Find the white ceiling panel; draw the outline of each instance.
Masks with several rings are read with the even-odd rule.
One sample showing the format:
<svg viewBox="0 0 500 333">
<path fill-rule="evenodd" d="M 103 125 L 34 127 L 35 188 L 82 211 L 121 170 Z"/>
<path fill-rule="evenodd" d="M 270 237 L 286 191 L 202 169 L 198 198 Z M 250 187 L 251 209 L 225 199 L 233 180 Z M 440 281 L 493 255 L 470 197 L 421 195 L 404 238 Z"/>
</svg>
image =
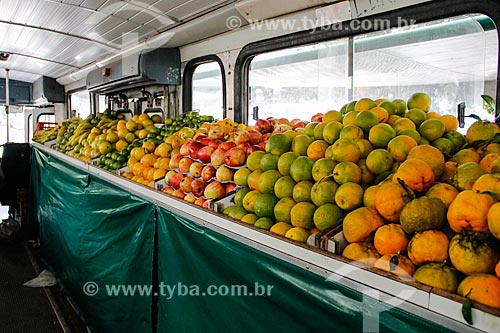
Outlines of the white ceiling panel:
<svg viewBox="0 0 500 333">
<path fill-rule="evenodd" d="M 144 10 L 129 18 L 131 21 L 140 24 L 146 24 L 152 20 L 152 19 L 156 19 L 158 16 L 161 20 L 161 23 L 163 23 L 163 25 L 169 25 L 175 23 L 175 22 L 166 16 L 162 15 L 162 13 L 156 13 L 155 11 L 151 10 Z"/>
<path fill-rule="evenodd" d="M 108 14 L 112 14 L 118 11 L 127 4 L 126 2 L 119 0 L 107 0 L 98 10 L 101 12 Z"/>
<path fill-rule="evenodd" d="M 119 8 L 116 12 L 113 13 L 113 15 L 127 20 L 144 10 L 144 6 L 135 5 L 134 3 L 126 3 L 123 7 Z"/>
<path fill-rule="evenodd" d="M 93 30 L 96 26 L 108 17 L 108 15 L 103 13 L 97 12 L 89 12 L 89 16 L 88 16 L 79 24 L 74 24 L 69 27 L 67 32 L 76 35 L 81 36 L 85 36 L 86 33 Z"/>
<path fill-rule="evenodd" d="M 163 15 L 159 16 L 158 16 L 147 22 L 146 25 L 151 28 L 157 30 L 161 30 L 166 28 L 176 23 L 174 23 L 174 22 L 169 19 L 168 19 Z"/>
<path fill-rule="evenodd" d="M 68 4 L 72 5 L 79 6 L 85 1 L 83 0 L 62 0 L 62 2 Z"/>
<path fill-rule="evenodd" d="M 228 1 L 224 0 L 192 0 L 190 1 L 185 1 L 182 5 L 175 8 L 166 12 L 166 14 L 179 20 L 184 20 L 188 18 L 192 17 L 204 12 L 210 8 L 217 6 Z"/>
<path fill-rule="evenodd" d="M 185 3 L 190 1 L 182 0 L 173 0 L 169 1 L 162 0 L 158 1 L 157 1 L 149 7 L 153 7 L 163 13 L 167 12 L 175 8 L 180 6 Z"/>
<path fill-rule="evenodd" d="M 37 80 L 40 76 L 40 75 L 24 72 L 19 71 L 15 70 L 11 70 L 9 73 L 9 78 L 13 80 L 17 80 L 27 82 L 33 82 Z M 5 70 L 4 70 L 6 67 L 0 63 L 0 78 L 5 78 Z"/>
<path fill-rule="evenodd" d="M 14 0 L 0 0 L 0 19 L 5 20 L 24 23 L 27 18 L 38 4 L 39 0 L 28 0 L 24 1 Z"/>
<path fill-rule="evenodd" d="M 107 0 L 85 0 L 81 5 L 81 7 L 88 8 L 94 10 L 96 10 L 103 5 L 106 1 Z"/>
<path fill-rule="evenodd" d="M 140 26 L 134 30 L 129 33 L 126 33 L 118 37 L 111 42 L 114 45 L 119 45 L 123 48 L 124 47 L 130 46 L 134 44 L 138 41 L 141 41 L 150 36 L 157 33 L 157 31 L 146 26 Z"/>
<path fill-rule="evenodd" d="M 120 37 L 127 35 L 127 33 L 134 30 L 139 27 L 139 25 L 130 21 L 122 21 L 122 23 L 115 26 L 114 29 L 110 30 L 102 35 L 107 40 L 112 41 Z M 127 38 L 134 36 L 135 35 L 128 35 Z M 120 44 L 119 42 L 118 45 Z"/>
</svg>

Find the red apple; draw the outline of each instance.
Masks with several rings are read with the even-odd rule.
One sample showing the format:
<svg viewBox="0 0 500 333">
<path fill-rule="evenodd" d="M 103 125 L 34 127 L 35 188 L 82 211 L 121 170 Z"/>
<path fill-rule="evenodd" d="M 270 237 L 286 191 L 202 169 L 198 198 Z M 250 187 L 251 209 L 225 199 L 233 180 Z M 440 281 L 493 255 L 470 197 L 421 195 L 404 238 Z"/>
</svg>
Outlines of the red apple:
<svg viewBox="0 0 500 333">
<path fill-rule="evenodd" d="M 193 203 L 195 202 L 196 198 L 192 193 L 187 193 L 184 198 L 184 200 L 188 202 Z"/>
<path fill-rule="evenodd" d="M 241 130 L 237 132 L 237 134 L 235 138 L 235 142 L 237 145 L 245 143 L 249 143 L 251 142 L 251 138 L 249 133 L 245 130 Z"/>
<path fill-rule="evenodd" d="M 206 200 L 202 203 L 202 207 L 208 209 L 210 204 L 211 200 L 207 200 L 205 199 Z"/>
<path fill-rule="evenodd" d="M 193 141 L 189 147 L 189 156 L 191 156 L 193 158 L 197 158 L 197 155 L 200 149 L 205 146 L 200 142 L 196 141 Z"/>
<path fill-rule="evenodd" d="M 219 181 L 223 182 L 232 181 L 233 179 L 234 171 L 231 169 L 223 165 L 219 167 L 216 172 L 216 177 Z"/>
<path fill-rule="evenodd" d="M 211 148 L 217 149 L 220 144 L 221 142 L 222 144 L 222 141 L 218 139 L 210 139 L 209 143 L 208 141 L 208 146 L 213 147 Z"/>
<path fill-rule="evenodd" d="M 166 184 L 169 185 L 170 183 L 170 179 L 173 175 L 177 173 L 177 172 L 173 170 L 169 170 L 166 174 L 164 179 L 165 179 Z"/>
<path fill-rule="evenodd" d="M 271 135 L 272 137 L 272 133 L 268 133 L 264 134 L 261 138 L 261 139 L 260 143 L 264 142 L 268 142 L 266 141 L 268 140 Z"/>
<path fill-rule="evenodd" d="M 214 139 L 220 139 L 224 138 L 225 132 L 224 134 L 224 129 L 222 126 L 218 125 L 212 125 L 209 130 L 208 135 L 209 138 Z"/>
<path fill-rule="evenodd" d="M 290 123 L 288 119 L 284 118 L 279 118 L 277 121 L 278 124 L 283 124 L 290 125 Z"/>
<path fill-rule="evenodd" d="M 192 141 L 188 141 L 184 143 L 180 146 L 179 153 L 183 156 L 188 156 L 189 154 L 189 148 L 192 143 Z"/>
<path fill-rule="evenodd" d="M 198 162 L 193 162 L 190 167 L 189 170 L 190 175 L 195 178 L 197 178 L 201 176 L 201 170 L 202 170 L 204 166 L 202 163 Z"/>
<path fill-rule="evenodd" d="M 230 183 L 226 185 L 225 188 L 226 193 L 230 193 L 230 192 L 234 191 L 235 187 L 236 189 L 236 184 L 234 183 Z"/>
<path fill-rule="evenodd" d="M 202 148 L 198 151 L 198 153 L 197 158 L 203 163 L 208 163 L 210 162 L 212 153 L 215 151 L 215 148 L 214 148 L 210 146 L 206 146 Z"/>
<path fill-rule="evenodd" d="M 214 166 L 219 166 L 223 164 L 224 162 L 226 150 L 225 150 L 221 148 L 218 148 L 212 153 L 211 158 L 211 164 Z"/>
<path fill-rule="evenodd" d="M 176 169 L 180 166 L 179 165 L 180 160 L 184 157 L 180 154 L 179 153 L 175 154 L 172 154 L 169 164 L 169 169 Z"/>
<path fill-rule="evenodd" d="M 201 172 L 201 176 L 202 180 L 207 181 L 208 181 L 214 177 L 215 177 L 216 171 L 215 167 L 211 165 L 206 165 L 208 166 L 204 166 Z"/>
<path fill-rule="evenodd" d="M 302 121 L 300 121 L 296 123 L 292 126 L 292 129 L 303 128 L 306 126 L 306 123 Z"/>
<path fill-rule="evenodd" d="M 178 189 L 177 189 L 173 191 L 172 195 L 181 199 L 184 199 L 185 195 L 185 194 L 182 190 Z"/>
<path fill-rule="evenodd" d="M 225 141 L 221 143 L 220 143 L 218 147 L 219 148 L 226 150 L 226 151 L 236 146 L 236 143 L 232 141 Z"/>
<path fill-rule="evenodd" d="M 302 121 L 301 120 L 297 118 L 292 119 L 289 123 L 292 127 L 297 123 Z"/>
<path fill-rule="evenodd" d="M 241 143 L 243 144 L 239 144 L 235 147 L 237 148 L 244 149 L 242 150 L 246 151 L 250 145 L 249 143 Z"/>
<path fill-rule="evenodd" d="M 191 192 L 191 183 L 192 183 L 194 179 L 192 177 L 188 176 L 187 176 L 183 178 L 180 183 L 180 187 L 179 187 L 183 192 L 187 193 Z"/>
<path fill-rule="evenodd" d="M 194 179 L 191 183 L 191 190 L 190 190 L 195 196 L 199 197 L 203 195 L 205 187 L 206 187 L 207 183 L 201 179 Z"/>
<path fill-rule="evenodd" d="M 322 122 L 323 117 L 323 113 L 317 113 L 311 117 L 311 122 Z"/>
<path fill-rule="evenodd" d="M 234 147 L 230 149 L 225 153 L 224 163 L 229 166 L 232 167 L 240 166 L 244 164 L 246 160 L 246 150 L 236 147 Z"/>
<path fill-rule="evenodd" d="M 255 128 L 256 130 L 263 134 L 272 132 L 273 131 L 273 127 L 269 121 L 264 119 L 259 119 L 256 121 Z"/>
<path fill-rule="evenodd" d="M 218 181 L 214 181 L 209 184 L 205 187 L 204 194 L 205 198 L 210 199 L 215 199 L 220 197 L 224 195 L 225 193 L 225 189 L 223 185 Z"/>
<path fill-rule="evenodd" d="M 193 162 L 193 160 L 189 157 L 184 157 L 179 161 L 179 165 L 178 167 L 180 172 L 185 173 L 189 172 L 190 167 Z"/>
<path fill-rule="evenodd" d="M 194 204 L 199 206 L 203 206 L 203 205 L 206 201 L 206 199 L 202 198 L 197 198 L 194 203 Z"/>
<path fill-rule="evenodd" d="M 250 137 L 250 144 L 254 145 L 259 143 L 262 136 L 262 135 L 263 134 L 256 130 L 249 130 L 248 133 Z"/>
<path fill-rule="evenodd" d="M 173 193 L 175 189 L 173 187 L 169 186 L 165 187 L 162 191 L 163 192 L 170 195 L 173 195 Z"/>
<path fill-rule="evenodd" d="M 200 133 L 195 136 L 195 140 L 201 143 L 204 145 L 207 145 L 202 143 L 204 142 L 201 141 L 209 142 L 208 141 L 209 139 L 207 135 L 203 133 Z"/>
<path fill-rule="evenodd" d="M 182 180 L 184 177 L 184 175 L 180 173 L 176 173 L 176 174 L 171 176 L 170 178 L 169 185 L 171 185 L 174 189 L 178 189 L 180 188 L 180 184 Z"/>
</svg>

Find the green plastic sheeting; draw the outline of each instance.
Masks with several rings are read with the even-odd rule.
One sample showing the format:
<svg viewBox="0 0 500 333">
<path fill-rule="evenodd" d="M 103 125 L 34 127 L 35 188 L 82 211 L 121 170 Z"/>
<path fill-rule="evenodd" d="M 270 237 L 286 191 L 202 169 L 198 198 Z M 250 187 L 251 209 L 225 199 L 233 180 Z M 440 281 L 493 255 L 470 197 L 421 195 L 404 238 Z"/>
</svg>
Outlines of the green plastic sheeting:
<svg viewBox="0 0 500 333">
<path fill-rule="evenodd" d="M 45 258 L 74 304 L 92 332 L 152 332 L 152 296 L 147 294 L 142 296 L 136 291 L 134 296 L 124 296 L 124 292 L 120 292 L 118 296 L 108 295 L 109 286 L 130 285 L 151 285 L 153 278 L 153 261 L 155 222 L 155 205 L 126 191 L 86 173 L 36 149 L 33 149 L 32 188 L 33 197 L 32 202 L 37 203 L 34 214 L 39 222 L 40 236 L 40 244 Z M 99 289 L 96 295 L 91 295 L 96 292 L 96 285 Z"/>
<path fill-rule="evenodd" d="M 451 332 L 424 319 L 377 301 L 360 293 L 243 244 L 158 207 L 158 231 L 159 281 L 165 285 L 159 297 L 158 332 L 357 332 Z M 208 292 L 212 293 L 211 285 L 218 286 L 223 294 L 229 291 L 227 296 L 209 296 Z M 255 296 L 246 296 L 240 287 L 231 286 L 247 286 L 247 295 L 252 292 Z M 269 295 L 263 292 L 267 286 L 272 286 Z M 256 283 L 263 288 L 255 287 Z"/>
</svg>

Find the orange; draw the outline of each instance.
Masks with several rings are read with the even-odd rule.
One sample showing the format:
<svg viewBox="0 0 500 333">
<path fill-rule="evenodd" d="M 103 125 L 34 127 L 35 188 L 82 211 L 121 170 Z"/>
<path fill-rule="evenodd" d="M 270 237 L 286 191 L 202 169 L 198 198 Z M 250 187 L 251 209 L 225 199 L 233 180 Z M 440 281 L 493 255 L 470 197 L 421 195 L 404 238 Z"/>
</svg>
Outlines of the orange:
<svg viewBox="0 0 500 333">
<path fill-rule="evenodd" d="M 470 162 L 474 162 L 479 163 L 481 159 L 480 155 L 475 151 L 473 149 L 467 148 L 466 149 L 462 149 L 460 150 L 452 156 L 450 160 L 457 163 L 459 165 L 464 164 Z"/>
<path fill-rule="evenodd" d="M 396 131 L 388 124 L 384 123 L 380 123 L 372 127 L 369 131 L 369 135 L 368 139 L 372 144 L 376 148 L 386 148 L 389 141 L 395 137 L 396 137 Z"/>
<path fill-rule="evenodd" d="M 265 146 L 266 152 L 276 155 L 281 155 L 290 150 L 292 139 L 291 141 L 290 137 L 283 133 L 278 133 L 271 135 L 267 141 Z"/>
<path fill-rule="evenodd" d="M 492 165 L 494 161 L 500 157 L 500 153 L 489 153 L 482 158 L 479 164 L 481 165 L 481 167 L 489 173 L 492 173 Z"/>
<path fill-rule="evenodd" d="M 427 119 L 435 119 L 440 117 L 439 113 L 438 113 L 434 111 L 429 111 L 431 112 L 427 112 Z"/>
<path fill-rule="evenodd" d="M 339 185 L 335 182 L 330 180 L 321 180 L 323 181 L 316 182 L 313 186 L 311 190 L 310 196 L 311 200 L 316 206 L 320 206 L 327 203 L 335 203 L 335 194 Z"/>
<path fill-rule="evenodd" d="M 492 174 L 487 173 L 479 177 L 474 183 L 471 190 L 482 192 L 486 192 L 496 198 L 496 200 L 500 200 L 500 173 Z"/>
<path fill-rule="evenodd" d="M 418 131 L 414 129 L 408 128 L 406 129 L 404 129 L 397 131 L 397 135 L 406 135 L 411 137 L 412 138 L 419 144 L 421 143 L 422 139 Z"/>
<path fill-rule="evenodd" d="M 375 176 L 368 168 L 366 164 L 366 159 L 362 159 L 358 161 L 358 165 L 361 171 L 361 184 L 366 185 L 371 185 L 373 184 L 375 180 Z"/>
<path fill-rule="evenodd" d="M 309 232 L 305 229 L 300 227 L 293 227 L 286 232 L 285 237 L 292 240 L 302 243 L 306 243 L 307 240 L 309 236 Z"/>
<path fill-rule="evenodd" d="M 322 122 L 327 123 L 334 121 L 340 122 L 342 119 L 342 113 L 338 111 L 334 110 L 329 110 L 331 111 L 326 112 L 323 116 Z"/>
<path fill-rule="evenodd" d="M 377 104 L 378 106 L 383 108 L 388 112 L 389 116 L 396 115 L 397 111 L 396 105 L 392 102 L 387 100 L 385 100 L 380 103 Z"/>
<path fill-rule="evenodd" d="M 387 110 L 385 108 L 381 107 L 375 107 L 369 110 L 373 112 L 377 115 L 378 121 L 379 123 L 383 123 L 387 122 L 389 118 L 389 114 Z"/>
<path fill-rule="evenodd" d="M 445 222 L 446 212 L 446 207 L 440 199 L 423 196 L 412 200 L 406 204 L 401 213 L 400 220 L 401 225 L 406 232 L 411 235 L 415 232 L 419 232 L 431 229 L 437 229 L 443 226 Z"/>
<path fill-rule="evenodd" d="M 341 130 L 339 136 L 339 138 L 349 138 L 353 140 L 359 139 L 363 139 L 364 138 L 364 134 L 363 130 L 359 127 L 355 125 L 345 125 Z"/>
<path fill-rule="evenodd" d="M 416 108 L 410 108 L 404 115 L 404 117 L 409 119 L 415 124 L 417 128 L 427 119 L 427 115 L 426 114 L 423 110 Z"/>
<path fill-rule="evenodd" d="M 343 224 L 343 234 L 347 241 L 351 243 L 357 242 L 372 241 L 374 232 L 385 223 L 381 217 L 376 210 L 365 207 L 360 207 L 349 213 L 344 217 Z"/>
<path fill-rule="evenodd" d="M 488 211 L 487 219 L 490 232 L 492 233 L 495 238 L 500 239 L 500 202 L 492 205 Z M 500 267 L 499 265 L 499 269 L 500 271 Z"/>
<path fill-rule="evenodd" d="M 356 124 L 356 119 L 359 112 L 355 111 L 350 111 L 344 115 L 342 122 L 343 125 L 352 125 Z"/>
<path fill-rule="evenodd" d="M 469 143 L 480 140 L 492 140 L 496 133 L 500 133 L 500 128 L 497 124 L 486 121 L 479 120 L 475 122 L 471 125 L 467 131 L 466 137 L 466 141 Z"/>
<path fill-rule="evenodd" d="M 323 231 L 339 224 L 341 220 L 344 215 L 343 211 L 336 205 L 331 203 L 327 203 L 320 206 L 315 210 L 313 217 L 314 224 L 318 231 Z"/>
<path fill-rule="evenodd" d="M 366 188 L 363 194 L 363 204 L 364 206 L 369 208 L 376 209 L 375 201 L 376 199 L 377 194 L 380 188 L 380 185 L 373 185 L 367 188 Z"/>
<path fill-rule="evenodd" d="M 407 187 L 415 191 L 420 192 L 425 192 L 433 185 L 434 181 L 434 174 L 431 166 L 427 163 L 419 159 L 413 158 L 409 158 L 400 165 L 393 177 L 393 182 L 403 181 Z"/>
<path fill-rule="evenodd" d="M 472 189 L 473 185 L 479 178 L 488 173 L 478 163 L 474 162 L 468 162 L 458 166 L 452 180 L 454 185 L 460 190 L 468 190 Z M 489 181 L 484 183 L 490 183 Z"/>
<path fill-rule="evenodd" d="M 443 136 L 445 132 L 446 129 L 444 123 L 439 119 L 436 118 L 432 119 L 428 119 L 422 122 L 418 129 L 419 132 L 423 138 L 425 138 L 430 141 L 433 141 Z"/>
<path fill-rule="evenodd" d="M 430 262 L 444 262 L 448 257 L 448 253 L 449 241 L 446 235 L 442 231 L 436 230 L 427 230 L 422 232 L 417 232 L 411 239 L 408 245 L 408 256 L 413 263 L 418 266 Z"/>
<path fill-rule="evenodd" d="M 500 253 L 497 246 L 490 241 L 485 241 L 484 236 L 478 233 L 473 233 L 471 234 L 457 234 L 451 239 L 449 247 L 449 257 L 451 262 L 455 268 L 466 275 L 470 275 L 476 273 L 494 273 L 496 265 L 500 259 Z"/>
<path fill-rule="evenodd" d="M 252 152 L 247 158 L 247 166 L 250 171 L 260 170 L 261 168 L 260 164 L 262 158 L 266 153 L 262 151 L 254 151 L 256 152 Z"/>
<path fill-rule="evenodd" d="M 143 156 L 140 160 L 140 162 L 148 166 L 153 167 L 157 159 L 157 156 L 151 153 L 150 153 L 143 155 Z"/>
<path fill-rule="evenodd" d="M 357 163 L 361 157 L 361 152 L 357 144 L 354 140 L 347 138 L 343 138 L 337 140 L 332 146 L 332 155 L 333 159 L 337 162 L 347 161 Z"/>
<path fill-rule="evenodd" d="M 118 142 L 117 140 L 115 147 L 116 151 L 121 152 L 128 144 L 127 142 L 123 140 L 119 140 Z"/>
<path fill-rule="evenodd" d="M 444 204 L 448 208 L 453 200 L 455 199 L 459 192 L 455 187 L 449 184 L 445 183 L 441 183 L 437 182 L 424 194 L 428 197 L 439 198 Z"/>
<path fill-rule="evenodd" d="M 445 183 L 453 185 L 453 179 L 455 175 L 457 168 L 457 163 L 456 163 L 452 161 L 448 161 L 446 162 L 445 162 L 443 174 L 440 176 L 438 180 Z"/>
<path fill-rule="evenodd" d="M 383 149 L 375 149 L 369 153 L 366 159 L 366 166 L 371 173 L 378 175 L 387 171 L 392 170 L 394 163 L 393 158 L 387 150 Z"/>
<path fill-rule="evenodd" d="M 171 145 L 167 143 L 164 142 L 157 146 L 155 150 L 155 154 L 162 157 L 170 157 L 170 155 L 173 149 Z"/>
<path fill-rule="evenodd" d="M 392 223 L 384 225 L 377 229 L 374 236 L 374 245 L 377 250 L 377 252 L 383 255 L 388 254 L 401 253 L 405 253 L 408 245 L 409 240 L 407 235 L 399 224 Z"/>
<path fill-rule="evenodd" d="M 342 255 L 346 258 L 366 265 L 372 268 L 379 257 L 380 259 L 380 254 L 376 250 L 373 244 L 368 242 L 358 242 L 356 243 L 352 243 L 347 245 L 343 250 Z"/>
<path fill-rule="evenodd" d="M 309 202 L 300 202 L 293 206 L 290 212 L 291 224 L 295 227 L 300 227 L 308 230 L 315 227 L 314 222 L 314 213 L 316 209 L 315 205 Z"/>
<path fill-rule="evenodd" d="M 377 106 L 375 102 L 372 99 L 368 98 L 360 98 L 356 103 L 354 107 L 354 110 L 359 112 L 372 109 L 372 108 Z"/>
<path fill-rule="evenodd" d="M 315 161 L 321 158 L 325 158 L 325 152 L 329 145 L 328 143 L 323 140 L 315 140 L 308 146 L 307 151 L 307 156 L 313 160 Z"/>
<path fill-rule="evenodd" d="M 396 114 L 399 115 L 403 115 L 407 110 L 407 104 L 404 100 L 400 99 L 394 99 L 392 102 L 396 108 Z"/>
<path fill-rule="evenodd" d="M 392 126 L 393 126 L 395 122 L 399 119 L 401 119 L 401 117 L 399 115 L 393 114 L 391 115 L 390 115 L 388 120 L 387 121 L 388 124 Z"/>
<path fill-rule="evenodd" d="M 489 195 L 470 190 L 467 190 L 460 192 L 450 205 L 447 214 L 447 218 L 450 226 L 457 234 L 464 230 L 479 232 L 488 232 L 488 228 L 487 217 L 489 208 L 493 205 L 494 199 Z"/>
<path fill-rule="evenodd" d="M 334 167 L 332 172 L 334 180 L 340 185 L 348 182 L 361 183 L 362 173 L 360 167 L 356 164 L 352 162 L 340 162 Z"/>
<path fill-rule="evenodd" d="M 407 118 L 400 118 L 396 120 L 392 126 L 395 131 L 398 132 L 404 129 L 411 129 L 416 130 L 416 126 L 414 122 Z"/>
<path fill-rule="evenodd" d="M 453 293 L 457 293 L 456 292 L 458 285 L 458 272 L 454 269 L 448 266 L 441 263 L 432 262 L 424 265 L 418 268 L 413 275 L 413 279 L 418 282 Z"/>
<path fill-rule="evenodd" d="M 468 296 L 472 300 L 495 308 L 500 309 L 500 279 L 494 275 L 488 274 L 480 274 L 474 274 L 467 277 L 459 284 L 457 291 L 459 295 L 464 297 Z"/>
<path fill-rule="evenodd" d="M 409 278 L 413 275 L 416 269 L 415 265 L 404 255 L 392 254 L 386 254 L 379 258 L 376 262 L 374 267 L 397 275 L 401 277 Z M 397 261 L 397 265 L 392 266 L 391 261 Z"/>
<path fill-rule="evenodd" d="M 331 176 L 336 165 L 335 161 L 331 159 L 325 158 L 321 158 L 314 162 L 312 169 L 312 175 L 315 182 L 319 181 L 326 177 Z M 279 167 L 279 162 L 278 164 L 278 169 Z M 281 161 L 281 156 L 280 159 Z"/>
<path fill-rule="evenodd" d="M 441 151 L 435 147 L 428 145 L 420 145 L 411 149 L 407 156 L 408 159 L 418 159 L 428 163 L 431 167 L 434 174 L 435 178 L 439 178 L 444 171 L 445 157 Z"/>
<path fill-rule="evenodd" d="M 258 181 L 263 172 L 259 169 L 253 171 L 248 175 L 247 180 L 248 187 L 252 190 L 258 190 L 259 188 Z"/>
<path fill-rule="evenodd" d="M 459 123 L 458 119 L 454 116 L 449 114 L 445 115 L 443 115 L 438 118 L 444 124 L 446 133 L 447 132 L 451 131 L 455 131 L 458 129 Z"/>
<path fill-rule="evenodd" d="M 381 216 L 385 219 L 391 222 L 398 222 L 402 211 L 406 204 L 411 201 L 414 197 L 413 191 L 409 189 L 405 189 L 402 185 L 396 182 L 387 182 L 381 185 L 376 195 L 375 202 L 376 209 Z"/>
<path fill-rule="evenodd" d="M 499 262 L 495 267 L 495 273 L 498 278 L 500 278 L 500 260 Z"/>
<path fill-rule="evenodd" d="M 418 144 L 414 139 L 409 136 L 405 135 L 398 135 L 392 139 L 388 142 L 387 149 L 390 154 L 395 161 L 401 162 L 405 160 L 407 156 L 411 149 L 417 146 Z"/>
<path fill-rule="evenodd" d="M 369 129 L 379 123 L 377 114 L 369 110 L 363 110 L 357 114 L 354 122 L 356 126 L 360 128 L 364 131 L 369 131 Z M 344 125 L 346 125 L 345 122 Z"/>
<path fill-rule="evenodd" d="M 335 193 L 335 203 L 342 209 L 346 211 L 350 211 L 359 207 L 363 205 L 363 188 L 359 184 L 352 182 L 346 182 L 338 187 L 337 191 Z"/>
<path fill-rule="evenodd" d="M 323 130 L 323 140 L 327 142 L 328 144 L 332 144 L 340 137 L 340 133 L 343 128 L 343 124 L 339 121 L 334 121 L 327 123 Z M 292 148 L 293 150 L 293 145 Z"/>
<path fill-rule="evenodd" d="M 288 223 L 284 222 L 276 222 L 269 230 L 270 232 L 276 234 L 283 236 L 285 236 L 288 230 L 289 230 L 293 227 Z"/>
<path fill-rule="evenodd" d="M 408 100 L 407 103 L 408 109 L 417 108 L 418 108 L 424 111 L 424 112 L 428 112 L 430 110 L 431 102 L 431 98 L 426 93 L 420 92 L 416 92 L 418 93 L 414 93 Z"/>
<path fill-rule="evenodd" d="M 314 184 L 310 181 L 300 181 L 295 185 L 293 189 L 292 194 L 293 199 L 297 202 L 302 202 L 306 201 L 311 202 L 311 192 L 313 185 Z"/>
<path fill-rule="evenodd" d="M 305 155 L 307 154 L 307 150 L 309 146 L 313 141 L 313 138 L 305 134 L 299 134 L 293 138 L 292 141 L 291 147 L 291 151 L 296 153 L 300 155 Z"/>
<path fill-rule="evenodd" d="M 363 139 L 357 139 L 355 141 L 359 148 L 361 152 L 361 159 L 365 159 L 368 155 L 373 149 L 373 147 L 369 140 Z"/>
<path fill-rule="evenodd" d="M 291 216 L 290 214 L 291 210 L 296 203 L 293 199 L 289 197 L 286 197 L 279 200 L 274 207 L 274 215 L 276 220 L 282 222 L 290 223 L 291 221 Z"/>
<path fill-rule="evenodd" d="M 282 175 L 276 170 L 267 170 L 262 173 L 259 177 L 257 184 L 259 192 L 264 193 L 274 193 L 274 186 L 277 181 Z M 231 179 L 229 179 L 229 181 L 231 180 L 233 175 L 230 172 Z M 222 166 L 217 170 L 221 170 Z M 220 176 L 216 178 L 220 179 Z M 248 175 L 247 177 L 247 182 L 248 180 Z"/>
<path fill-rule="evenodd" d="M 309 181 L 313 180 L 312 173 L 312 169 L 314 164 L 314 160 L 306 156 L 300 156 L 294 160 L 290 167 L 290 175 L 296 183 L 305 180 L 309 180 Z"/>
</svg>

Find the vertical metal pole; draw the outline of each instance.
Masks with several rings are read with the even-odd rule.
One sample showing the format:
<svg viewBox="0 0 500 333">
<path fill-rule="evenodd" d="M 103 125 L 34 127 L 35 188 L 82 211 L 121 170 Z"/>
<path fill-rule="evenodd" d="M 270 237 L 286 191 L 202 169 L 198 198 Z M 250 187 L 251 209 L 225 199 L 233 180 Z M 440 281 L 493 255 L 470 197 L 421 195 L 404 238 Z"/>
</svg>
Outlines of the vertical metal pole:
<svg viewBox="0 0 500 333">
<path fill-rule="evenodd" d="M 5 77 L 6 85 L 6 102 L 5 106 L 6 118 L 6 142 L 9 142 L 9 111 L 10 101 L 9 74 L 10 69 L 5 69 L 6 73 L 6 79 Z"/>
<path fill-rule="evenodd" d="M 349 37 L 348 40 L 348 69 L 347 67 L 348 73 L 348 78 L 349 82 L 348 83 L 349 87 L 348 88 L 348 101 L 350 101 L 354 100 L 354 81 L 353 77 L 354 73 L 354 41 L 353 37 Z"/>
</svg>

